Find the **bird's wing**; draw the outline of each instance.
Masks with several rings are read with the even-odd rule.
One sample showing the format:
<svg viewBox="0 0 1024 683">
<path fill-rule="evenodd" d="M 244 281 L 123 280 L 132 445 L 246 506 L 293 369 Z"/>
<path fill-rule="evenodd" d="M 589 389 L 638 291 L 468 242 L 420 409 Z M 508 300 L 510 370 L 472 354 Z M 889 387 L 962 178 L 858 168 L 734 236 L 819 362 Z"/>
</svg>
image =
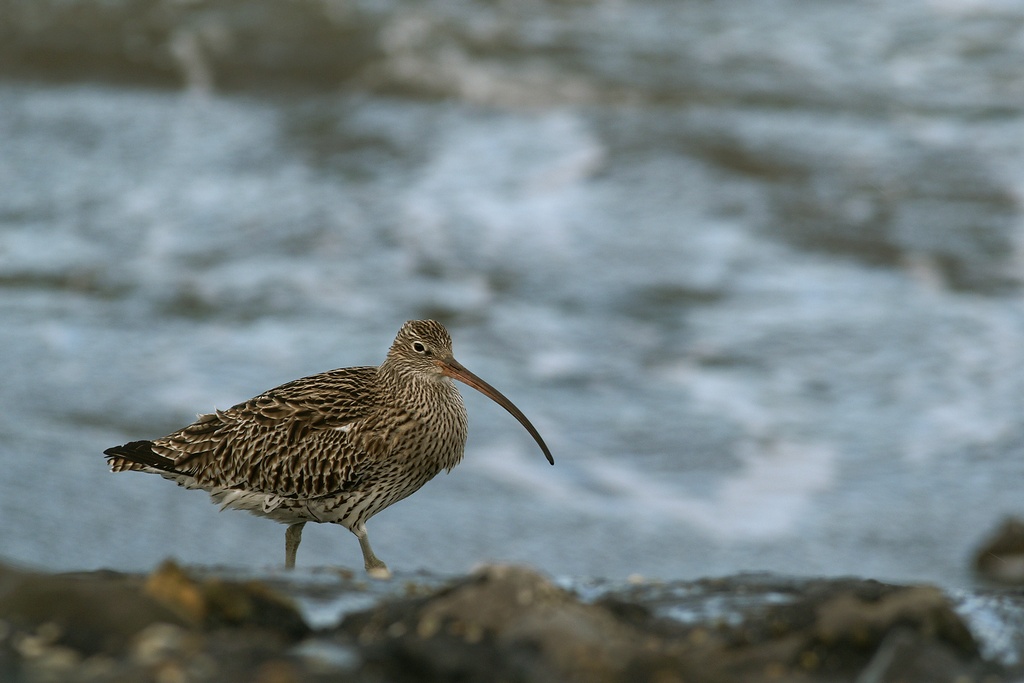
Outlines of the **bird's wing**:
<svg viewBox="0 0 1024 683">
<path fill-rule="evenodd" d="M 386 452 L 389 446 L 368 427 L 380 410 L 374 392 L 376 367 L 341 369 L 289 382 L 226 410 L 200 416 L 196 422 L 172 434 L 152 442 L 153 454 L 171 463 L 174 471 L 190 475 L 201 488 L 235 488 L 303 499 L 315 498 L 358 489 L 361 481 Z"/>
</svg>

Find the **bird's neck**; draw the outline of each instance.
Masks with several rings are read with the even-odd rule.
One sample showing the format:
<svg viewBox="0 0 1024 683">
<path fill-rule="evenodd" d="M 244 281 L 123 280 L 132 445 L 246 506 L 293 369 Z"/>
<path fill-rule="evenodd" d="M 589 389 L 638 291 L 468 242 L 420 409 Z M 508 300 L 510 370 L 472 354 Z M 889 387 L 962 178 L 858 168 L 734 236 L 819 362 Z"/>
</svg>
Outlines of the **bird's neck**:
<svg viewBox="0 0 1024 683">
<path fill-rule="evenodd" d="M 459 394 L 451 378 L 439 375 L 435 377 L 413 372 L 403 371 L 402 366 L 385 363 L 378 367 L 378 374 L 380 379 L 379 386 L 392 397 L 396 403 L 421 405 L 434 403 L 440 398 Z"/>
</svg>

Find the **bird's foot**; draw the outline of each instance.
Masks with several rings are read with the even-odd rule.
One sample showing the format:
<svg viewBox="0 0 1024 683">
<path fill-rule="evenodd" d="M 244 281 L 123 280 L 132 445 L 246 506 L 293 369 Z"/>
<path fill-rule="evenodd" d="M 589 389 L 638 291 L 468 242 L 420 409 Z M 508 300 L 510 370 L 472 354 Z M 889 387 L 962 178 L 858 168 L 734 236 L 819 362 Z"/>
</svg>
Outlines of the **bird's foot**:
<svg viewBox="0 0 1024 683">
<path fill-rule="evenodd" d="M 367 573 L 371 578 L 379 580 L 388 580 L 392 577 L 392 573 L 387 567 L 376 567 L 367 570 Z"/>
<path fill-rule="evenodd" d="M 378 560 L 374 563 L 367 563 L 365 567 L 366 572 L 371 578 L 381 580 L 387 580 L 392 577 L 392 573 L 382 561 Z"/>
</svg>

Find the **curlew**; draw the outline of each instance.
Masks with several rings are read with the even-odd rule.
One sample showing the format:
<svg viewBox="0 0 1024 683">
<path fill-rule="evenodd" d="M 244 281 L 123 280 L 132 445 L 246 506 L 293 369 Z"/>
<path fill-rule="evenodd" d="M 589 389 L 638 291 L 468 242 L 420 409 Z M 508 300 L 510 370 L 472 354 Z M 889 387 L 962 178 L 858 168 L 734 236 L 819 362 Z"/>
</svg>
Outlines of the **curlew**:
<svg viewBox="0 0 1024 683">
<path fill-rule="evenodd" d="M 537 442 L 549 462 L 554 464 L 552 455 L 535 427 L 509 399 L 453 359 L 450 335 L 441 324 L 430 320 L 404 323 L 381 366 L 342 368 L 288 382 L 231 408 L 199 416 L 194 423 L 164 437 L 152 440 L 135 441 L 105 450 L 112 472 L 137 471 L 157 473 L 187 488 L 205 490 L 222 509 L 239 509 L 286 524 L 285 565 L 292 569 L 305 522 L 339 523 L 358 538 L 367 573 L 374 578 L 389 578 L 389 569 L 371 550 L 365 524 L 374 514 L 414 493 L 442 470 L 450 470 L 462 460 L 467 436 L 467 417 L 462 398 L 452 379 L 459 380 L 494 400 L 520 421 Z"/>
</svg>

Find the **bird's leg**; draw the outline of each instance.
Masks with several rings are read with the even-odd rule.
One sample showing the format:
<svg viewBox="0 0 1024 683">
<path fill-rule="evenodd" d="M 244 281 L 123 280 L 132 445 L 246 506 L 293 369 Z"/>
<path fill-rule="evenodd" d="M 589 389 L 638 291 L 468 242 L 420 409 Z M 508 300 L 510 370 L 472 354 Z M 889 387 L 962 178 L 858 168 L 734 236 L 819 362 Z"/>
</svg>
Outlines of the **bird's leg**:
<svg viewBox="0 0 1024 683">
<path fill-rule="evenodd" d="M 286 569 L 293 569 L 295 565 L 296 554 L 301 541 L 302 532 L 305 522 L 300 522 L 289 525 L 286 531 L 286 554 L 285 565 Z"/>
<path fill-rule="evenodd" d="M 370 577 L 377 579 L 387 579 L 391 578 L 391 573 L 388 569 L 385 563 L 376 557 L 370 545 L 365 525 L 361 524 L 351 530 L 359 541 L 361 549 L 363 554 L 365 570 Z"/>
</svg>

